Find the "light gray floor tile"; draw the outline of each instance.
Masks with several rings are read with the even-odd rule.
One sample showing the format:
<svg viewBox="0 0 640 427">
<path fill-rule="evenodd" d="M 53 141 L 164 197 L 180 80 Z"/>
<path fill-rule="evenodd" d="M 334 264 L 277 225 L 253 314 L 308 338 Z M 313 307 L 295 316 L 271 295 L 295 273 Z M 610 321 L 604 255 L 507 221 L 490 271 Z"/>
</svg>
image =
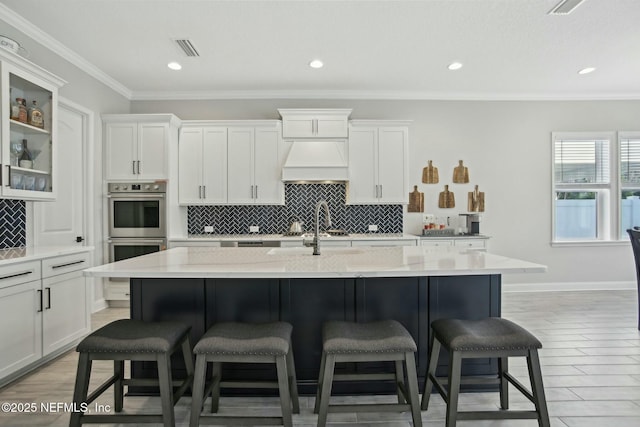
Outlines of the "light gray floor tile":
<svg viewBox="0 0 640 427">
<path fill-rule="evenodd" d="M 640 424 L 640 417 L 637 416 L 633 417 L 562 417 L 561 420 L 567 427 L 609 427 L 607 426 L 616 427 L 638 427 Z"/>
<path fill-rule="evenodd" d="M 619 401 L 628 400 L 635 400 L 640 401 L 640 386 L 619 387 L 607 386 L 606 388 L 606 392 L 603 393 L 603 389 L 599 387 L 573 387 L 569 389 L 583 400 L 593 401 L 604 400 L 615 400 Z"/>
</svg>

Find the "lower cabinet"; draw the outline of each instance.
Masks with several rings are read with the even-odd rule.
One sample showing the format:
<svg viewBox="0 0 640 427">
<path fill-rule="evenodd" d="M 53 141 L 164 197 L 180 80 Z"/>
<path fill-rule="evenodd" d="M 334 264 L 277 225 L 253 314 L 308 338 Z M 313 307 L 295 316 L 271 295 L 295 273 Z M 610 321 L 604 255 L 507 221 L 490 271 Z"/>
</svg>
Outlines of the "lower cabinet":
<svg viewBox="0 0 640 427">
<path fill-rule="evenodd" d="M 0 384 L 9 381 L 24 368 L 35 366 L 46 357 L 65 350 L 90 331 L 90 307 L 88 303 L 88 290 L 81 270 L 90 267 L 89 252 L 74 254 L 43 259 L 43 260 L 12 264 L 0 269 L 0 315 L 4 320 L 5 327 L 0 329 Z"/>
</svg>

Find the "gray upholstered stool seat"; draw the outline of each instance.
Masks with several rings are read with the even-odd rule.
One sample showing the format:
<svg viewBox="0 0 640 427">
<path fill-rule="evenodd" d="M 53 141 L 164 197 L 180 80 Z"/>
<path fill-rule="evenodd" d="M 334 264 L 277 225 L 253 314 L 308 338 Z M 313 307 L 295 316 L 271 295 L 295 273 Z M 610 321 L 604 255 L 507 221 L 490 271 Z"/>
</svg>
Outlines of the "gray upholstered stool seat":
<svg viewBox="0 0 640 427">
<path fill-rule="evenodd" d="M 195 427 L 201 424 L 248 425 L 277 425 L 292 426 L 292 413 L 299 413 L 299 403 L 295 370 L 291 341 L 292 326 L 285 322 L 276 322 L 257 324 L 228 322 L 215 324 L 203 335 L 194 348 L 196 363 L 190 426 Z M 248 388 L 279 388 L 282 417 L 216 416 L 202 414 L 204 401 L 211 392 L 211 412 L 218 412 L 220 388 Z M 221 381 L 221 365 L 226 362 L 241 363 L 275 363 L 277 372 L 278 382 Z M 206 385 L 206 371 L 209 361 L 213 364 L 212 381 Z"/>
<path fill-rule="evenodd" d="M 455 427 L 457 420 L 492 419 L 537 419 L 540 427 L 549 427 L 549 419 L 542 381 L 538 352 L 542 345 L 538 339 L 525 329 L 507 319 L 499 318 L 487 318 L 479 320 L 444 319 L 433 321 L 431 325 L 432 330 L 431 349 L 428 368 L 425 377 L 425 386 L 421 408 L 427 410 L 432 387 L 434 385 L 447 404 L 446 427 Z M 501 407 L 503 411 L 472 411 L 458 412 L 457 408 L 460 385 L 463 381 L 461 364 L 463 358 L 498 358 L 498 378 L 485 381 L 499 384 Z M 508 357 L 526 357 L 531 384 L 531 392 L 508 372 Z M 508 383 L 512 384 L 534 404 L 535 410 L 508 411 Z M 441 346 L 449 351 L 449 365 L 448 392 L 435 375 Z M 476 378 L 471 381 L 476 383 L 486 382 Z"/>
<path fill-rule="evenodd" d="M 193 363 L 189 338 L 190 326 L 175 322 L 147 322 L 129 319 L 121 319 L 108 324 L 90 334 L 79 343 L 76 349 L 79 354 L 78 366 L 73 401 L 79 407 L 92 402 L 114 384 L 114 405 L 115 415 L 97 414 L 85 414 L 81 412 L 72 412 L 70 426 L 78 426 L 84 423 L 160 423 L 167 427 L 175 425 L 174 412 L 174 405 L 191 384 L 193 377 Z M 119 413 L 123 410 L 124 385 L 159 385 L 162 408 L 162 414 L 127 415 Z M 124 360 L 149 361 L 157 362 L 158 370 L 158 380 L 124 378 Z M 100 386 L 89 396 L 88 391 L 92 360 L 114 360 L 114 375 Z M 187 379 L 173 382 L 172 377 L 170 356 L 178 350 L 182 351 L 187 374 Z M 173 391 L 174 386 L 178 386 L 177 391 Z"/>
<path fill-rule="evenodd" d="M 359 323 L 339 321 L 328 321 L 323 326 L 323 351 L 314 412 L 318 413 L 318 427 L 325 427 L 329 412 L 351 412 L 412 411 L 413 426 L 418 427 L 422 425 L 420 413 L 415 358 L 417 347 L 411 335 L 401 324 L 393 319 L 366 323 Z M 333 381 L 352 380 L 356 378 L 366 380 L 394 380 L 397 387 L 398 404 L 329 405 Z M 395 373 L 338 375 L 334 373 L 336 363 L 349 362 L 375 362 L 378 361 L 395 361 Z M 407 379 L 404 378 L 403 361 L 407 372 Z"/>
</svg>

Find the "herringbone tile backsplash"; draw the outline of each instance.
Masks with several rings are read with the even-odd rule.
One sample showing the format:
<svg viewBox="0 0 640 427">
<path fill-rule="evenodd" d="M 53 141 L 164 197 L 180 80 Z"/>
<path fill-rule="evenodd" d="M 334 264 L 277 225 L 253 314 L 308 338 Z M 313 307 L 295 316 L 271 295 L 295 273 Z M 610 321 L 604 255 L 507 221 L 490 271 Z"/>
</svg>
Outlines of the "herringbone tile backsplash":
<svg viewBox="0 0 640 427">
<path fill-rule="evenodd" d="M 19 200 L 0 199 L 0 249 L 24 246 L 26 245 L 26 202 Z"/>
<path fill-rule="evenodd" d="M 213 206 L 188 206 L 188 234 L 204 234 L 204 226 L 213 226 L 214 230 L 212 234 L 247 234 L 250 226 L 260 226 L 260 234 L 279 234 L 287 231 L 290 223 L 295 220 L 302 221 L 304 231 L 312 231 L 314 226 L 314 209 L 317 202 L 324 199 L 328 202 L 331 216 L 333 229 L 343 229 L 350 233 L 367 233 L 369 224 L 377 224 L 379 233 L 403 233 L 403 205 L 346 205 L 346 183 L 336 184 L 285 184 L 285 206 L 257 205 Z"/>
</svg>

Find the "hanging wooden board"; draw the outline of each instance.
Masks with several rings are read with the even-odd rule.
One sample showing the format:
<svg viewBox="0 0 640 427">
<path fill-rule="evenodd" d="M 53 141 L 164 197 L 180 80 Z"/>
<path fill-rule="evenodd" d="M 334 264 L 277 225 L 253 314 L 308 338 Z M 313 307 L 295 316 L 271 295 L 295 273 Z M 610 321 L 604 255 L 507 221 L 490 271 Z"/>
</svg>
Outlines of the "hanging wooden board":
<svg viewBox="0 0 640 427">
<path fill-rule="evenodd" d="M 455 200 L 454 193 L 448 189 L 448 185 L 444 185 L 444 191 L 440 192 L 439 196 L 438 205 L 439 208 L 455 208 Z"/>
<path fill-rule="evenodd" d="M 432 165 L 432 160 L 428 160 L 428 167 L 423 168 L 422 177 L 422 183 L 434 184 L 439 182 L 438 168 Z"/>
<path fill-rule="evenodd" d="M 410 212 L 424 212 L 424 193 L 418 191 L 417 185 L 414 185 L 414 191 L 409 193 L 409 201 L 407 211 Z"/>
<path fill-rule="evenodd" d="M 468 212 L 484 212 L 485 208 L 485 193 L 479 191 L 478 185 L 475 185 L 474 191 L 468 193 Z"/>
<path fill-rule="evenodd" d="M 453 183 L 469 183 L 469 172 L 467 167 L 463 165 L 463 160 L 459 160 L 459 165 L 454 168 L 453 177 Z"/>
</svg>

